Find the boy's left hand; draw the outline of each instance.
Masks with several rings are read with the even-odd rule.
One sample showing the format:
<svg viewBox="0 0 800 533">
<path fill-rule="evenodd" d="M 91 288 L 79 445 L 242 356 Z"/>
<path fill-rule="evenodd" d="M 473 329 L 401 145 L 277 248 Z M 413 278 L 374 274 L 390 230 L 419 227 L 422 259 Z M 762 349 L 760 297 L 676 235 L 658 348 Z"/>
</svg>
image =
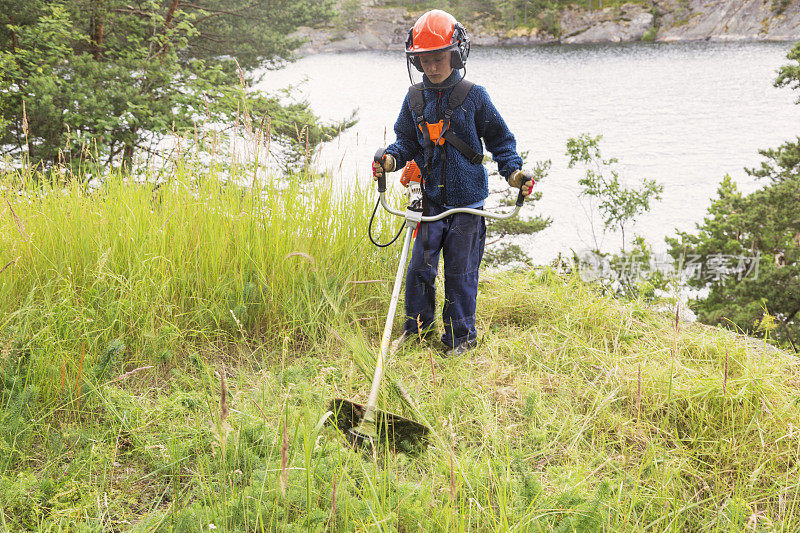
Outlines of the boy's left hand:
<svg viewBox="0 0 800 533">
<path fill-rule="evenodd" d="M 531 194 L 533 186 L 535 183 L 531 174 L 522 170 L 516 170 L 509 176 L 508 181 L 510 186 L 516 189 L 522 188 L 522 193 L 526 198 Z"/>
</svg>

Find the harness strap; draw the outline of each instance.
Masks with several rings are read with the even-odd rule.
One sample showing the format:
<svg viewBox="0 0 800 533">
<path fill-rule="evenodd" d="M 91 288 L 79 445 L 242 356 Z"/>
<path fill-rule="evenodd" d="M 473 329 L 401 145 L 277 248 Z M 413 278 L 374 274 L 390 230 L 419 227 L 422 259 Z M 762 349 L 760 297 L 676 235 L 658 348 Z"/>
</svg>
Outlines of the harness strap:
<svg viewBox="0 0 800 533">
<path fill-rule="evenodd" d="M 417 121 L 423 115 L 425 102 L 423 93 L 424 87 L 424 83 L 417 83 L 409 87 L 409 103 L 412 110 L 417 117 Z"/>
<path fill-rule="evenodd" d="M 417 120 L 417 124 L 423 135 L 424 147 L 424 161 L 421 170 L 423 178 L 423 184 L 424 182 L 424 177 L 430 175 L 431 171 L 434 147 L 434 144 L 430 136 L 430 133 L 427 127 L 427 124 L 421 114 Z"/>
<path fill-rule="evenodd" d="M 451 112 L 462 105 L 472 87 L 473 87 L 474 83 L 462 78 L 454 87 L 450 95 L 448 103 L 448 107 Z"/>
<path fill-rule="evenodd" d="M 450 144 L 465 156 L 471 164 L 479 164 L 483 162 L 483 154 L 475 151 L 464 141 L 457 137 L 453 131 L 448 129 L 443 135 L 443 139 Z"/>
<path fill-rule="evenodd" d="M 424 161 L 421 169 L 421 173 L 423 178 L 421 184 L 424 192 L 424 177 L 430 175 L 433 155 L 433 146 L 424 116 L 424 109 L 425 105 L 424 94 L 424 83 L 418 83 L 409 87 L 408 95 L 409 99 L 409 104 L 414 114 L 417 126 L 423 135 Z"/>
<path fill-rule="evenodd" d="M 453 146 L 473 164 L 480 164 L 483 160 L 483 154 L 477 152 L 450 130 L 450 124 L 454 111 L 463 104 L 474 83 L 462 78 L 453 88 L 449 97 L 447 106 L 444 111 L 444 119 L 441 123 L 440 136 L 435 142 L 431 137 L 429 124 L 424 118 L 424 109 L 425 105 L 424 94 L 424 83 L 418 83 L 409 87 L 409 104 L 415 116 L 417 126 L 423 135 L 424 145 L 424 162 L 422 170 L 423 177 L 430 174 L 435 143 L 441 144 L 442 139 Z"/>
</svg>

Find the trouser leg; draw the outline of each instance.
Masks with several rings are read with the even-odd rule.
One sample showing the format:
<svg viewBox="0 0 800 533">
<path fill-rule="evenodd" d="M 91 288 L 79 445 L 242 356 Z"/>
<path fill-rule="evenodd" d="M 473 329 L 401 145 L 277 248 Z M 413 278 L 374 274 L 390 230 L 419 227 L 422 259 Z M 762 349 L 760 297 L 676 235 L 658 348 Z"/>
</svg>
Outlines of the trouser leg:
<svg viewBox="0 0 800 533">
<path fill-rule="evenodd" d="M 477 335 L 475 324 L 476 303 L 479 277 L 479 268 L 484 249 L 486 232 L 484 218 L 480 216 L 460 213 L 449 217 L 452 221 L 443 242 L 445 299 L 443 310 L 444 334 L 441 341 L 449 347 L 455 347 L 465 341 L 475 339 Z"/>
</svg>

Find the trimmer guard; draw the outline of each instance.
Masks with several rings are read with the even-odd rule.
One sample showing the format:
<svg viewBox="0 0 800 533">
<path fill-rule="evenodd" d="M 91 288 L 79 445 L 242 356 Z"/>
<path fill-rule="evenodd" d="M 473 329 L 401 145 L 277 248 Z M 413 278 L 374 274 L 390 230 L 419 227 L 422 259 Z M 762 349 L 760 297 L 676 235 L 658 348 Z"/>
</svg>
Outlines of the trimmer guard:
<svg viewBox="0 0 800 533">
<path fill-rule="evenodd" d="M 415 453 L 419 451 L 427 444 L 429 428 L 422 424 L 395 414 L 378 410 L 376 414 L 377 436 L 375 445 L 388 444 L 389 448 L 407 453 Z M 366 410 L 364 405 L 344 399 L 333 399 L 328 408 L 333 414 L 326 422 L 333 424 L 342 432 L 355 447 L 359 447 L 371 444 L 353 434 L 351 430 L 357 427 L 361 421 Z"/>
</svg>

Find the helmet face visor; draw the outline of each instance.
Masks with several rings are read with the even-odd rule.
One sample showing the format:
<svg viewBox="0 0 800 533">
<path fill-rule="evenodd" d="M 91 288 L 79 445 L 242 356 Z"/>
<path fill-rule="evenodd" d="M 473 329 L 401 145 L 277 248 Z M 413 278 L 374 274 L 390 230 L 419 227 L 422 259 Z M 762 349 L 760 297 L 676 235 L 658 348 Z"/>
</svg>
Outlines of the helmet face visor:
<svg viewBox="0 0 800 533">
<path fill-rule="evenodd" d="M 414 68 L 420 72 L 424 72 L 422 63 L 424 61 L 428 63 L 433 60 L 439 57 L 444 53 L 448 53 L 449 59 L 448 64 L 453 68 L 459 68 L 454 64 L 454 60 L 452 52 L 458 48 L 454 45 L 449 45 L 438 49 L 429 51 L 414 53 L 410 52 L 406 52 L 406 56 L 409 63 L 414 66 Z"/>
<path fill-rule="evenodd" d="M 420 61 L 418 56 L 411 55 L 407 55 L 407 67 L 410 83 L 413 85 L 422 82 L 424 74 L 421 65 Z"/>
<path fill-rule="evenodd" d="M 454 68 L 449 61 L 443 65 L 441 63 L 435 67 L 431 66 L 427 61 L 431 56 L 428 54 L 407 54 L 407 68 L 411 85 L 424 82 L 426 86 L 436 86 L 442 88 L 447 88 L 456 84 L 465 74 L 466 69 L 462 66 L 460 69 Z M 454 71 L 459 71 L 459 74 L 455 76 L 452 75 Z"/>
</svg>

